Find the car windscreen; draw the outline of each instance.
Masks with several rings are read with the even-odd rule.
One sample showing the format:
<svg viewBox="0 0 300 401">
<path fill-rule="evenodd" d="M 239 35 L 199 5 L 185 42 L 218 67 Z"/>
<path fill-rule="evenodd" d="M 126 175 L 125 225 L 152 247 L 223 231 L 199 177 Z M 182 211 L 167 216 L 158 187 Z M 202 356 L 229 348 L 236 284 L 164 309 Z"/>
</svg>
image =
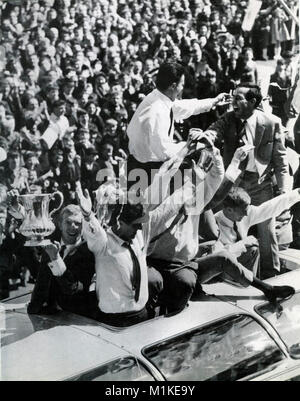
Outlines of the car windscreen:
<svg viewBox="0 0 300 401">
<path fill-rule="evenodd" d="M 278 333 L 288 348 L 290 354 L 292 358 L 300 359 L 300 293 L 297 293 L 290 299 L 282 301 L 276 305 L 268 303 L 260 306 L 256 308 L 256 311 L 272 325 Z"/>
<path fill-rule="evenodd" d="M 136 359 L 131 357 L 124 357 L 110 362 L 102 365 L 96 368 L 89 371 L 67 380 L 70 381 L 153 381 L 155 380 L 142 364 Z"/>
<path fill-rule="evenodd" d="M 193 381 L 232 381 L 241 379 L 274 366 L 285 357 L 274 341 L 262 327 L 252 317 L 245 315 L 235 315 L 208 325 L 152 345 L 144 349 L 143 353 L 161 372 L 167 380 L 178 381 L 186 380 Z"/>
</svg>

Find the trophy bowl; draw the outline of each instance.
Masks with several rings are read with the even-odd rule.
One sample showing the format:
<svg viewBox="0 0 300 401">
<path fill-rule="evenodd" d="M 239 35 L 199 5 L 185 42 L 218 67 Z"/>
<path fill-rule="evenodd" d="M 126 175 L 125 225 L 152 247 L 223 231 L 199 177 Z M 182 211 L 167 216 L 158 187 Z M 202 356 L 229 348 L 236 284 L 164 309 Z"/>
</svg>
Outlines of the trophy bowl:
<svg viewBox="0 0 300 401">
<path fill-rule="evenodd" d="M 64 200 L 62 193 L 58 192 L 51 194 L 33 194 L 19 195 L 17 198 L 23 218 L 22 224 L 19 228 L 19 233 L 27 238 L 25 245 L 29 247 L 44 246 L 50 244 L 50 240 L 45 238 L 51 235 L 55 230 L 55 226 L 52 221 L 51 216 L 60 209 Z M 51 200 L 57 197 L 59 198 L 59 206 L 50 212 L 49 211 L 49 205 Z"/>
</svg>

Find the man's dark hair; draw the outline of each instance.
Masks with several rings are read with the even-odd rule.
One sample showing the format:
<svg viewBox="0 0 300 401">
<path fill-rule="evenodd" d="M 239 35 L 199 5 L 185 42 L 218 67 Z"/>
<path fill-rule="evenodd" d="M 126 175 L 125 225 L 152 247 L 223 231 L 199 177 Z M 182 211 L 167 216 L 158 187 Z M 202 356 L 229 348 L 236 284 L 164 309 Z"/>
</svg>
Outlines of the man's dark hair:
<svg viewBox="0 0 300 401">
<path fill-rule="evenodd" d="M 248 207 L 251 203 L 251 199 L 249 195 L 243 188 L 238 187 L 236 188 L 231 189 L 227 196 L 223 202 L 223 207 L 225 208 L 230 207 L 228 208 L 244 207 L 242 208 Z"/>
<path fill-rule="evenodd" d="M 242 83 L 237 86 L 237 90 L 239 88 L 247 88 L 249 89 L 246 94 L 245 97 L 247 101 L 252 101 L 250 100 L 254 99 L 256 100 L 255 107 L 256 108 L 261 104 L 263 97 L 261 93 L 261 90 L 259 86 L 254 84 L 248 83 Z"/>
<path fill-rule="evenodd" d="M 181 78 L 184 74 L 185 72 L 184 68 L 181 64 L 174 62 L 164 62 L 160 67 L 157 75 L 156 82 L 157 89 L 163 91 L 167 90 L 170 86 L 174 83 L 178 84 Z"/>
<path fill-rule="evenodd" d="M 125 203 L 127 204 L 122 204 L 116 205 L 112 214 L 111 221 L 110 220 L 111 225 L 112 225 L 116 224 L 119 219 L 127 224 L 131 224 L 136 220 L 141 218 L 145 216 L 145 214 L 144 209 L 142 204 L 137 204 Z"/>
<path fill-rule="evenodd" d="M 57 108 L 63 106 L 65 106 L 65 102 L 62 100 L 58 100 L 53 103 L 53 108 Z"/>
</svg>

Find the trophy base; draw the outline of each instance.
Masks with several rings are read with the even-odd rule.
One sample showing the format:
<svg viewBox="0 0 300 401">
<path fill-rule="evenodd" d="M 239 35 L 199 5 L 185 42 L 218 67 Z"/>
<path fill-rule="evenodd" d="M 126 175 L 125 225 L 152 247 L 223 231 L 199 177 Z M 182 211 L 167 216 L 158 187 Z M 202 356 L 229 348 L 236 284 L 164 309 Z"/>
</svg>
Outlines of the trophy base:
<svg viewBox="0 0 300 401">
<path fill-rule="evenodd" d="M 24 245 L 26 247 L 33 247 L 46 246 L 51 244 L 51 241 L 48 239 L 30 239 L 29 241 L 28 239 Z"/>
</svg>

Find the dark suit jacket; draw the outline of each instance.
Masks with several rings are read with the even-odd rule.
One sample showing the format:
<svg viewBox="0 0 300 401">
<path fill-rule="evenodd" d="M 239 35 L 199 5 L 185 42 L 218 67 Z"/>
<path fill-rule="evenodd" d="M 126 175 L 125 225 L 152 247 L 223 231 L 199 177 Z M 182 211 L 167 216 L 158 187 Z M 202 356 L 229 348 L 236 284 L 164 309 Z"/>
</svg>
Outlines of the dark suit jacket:
<svg viewBox="0 0 300 401">
<path fill-rule="evenodd" d="M 36 284 L 32 296 L 32 303 L 42 306 L 44 302 L 51 304 L 55 302 L 63 309 L 78 314 L 89 315 L 89 289 L 95 270 L 95 261 L 93 253 L 89 251 L 86 242 L 83 242 L 69 254 L 65 257 L 64 262 L 67 269 L 61 277 L 54 277 L 48 265 L 50 260 L 46 252 L 42 259 Z"/>
<path fill-rule="evenodd" d="M 281 190 L 288 190 L 288 184 L 287 180 L 289 172 L 288 165 L 287 155 L 282 132 L 282 126 L 279 118 L 272 115 L 267 115 L 260 110 L 256 110 L 257 116 L 257 122 L 255 138 L 255 149 L 254 153 L 259 176 L 262 180 L 273 171 L 276 176 L 278 185 Z M 223 156 L 225 168 L 228 167 L 238 146 L 237 134 L 239 121 L 236 118 L 234 112 L 227 112 L 218 121 L 210 126 L 206 132 L 215 142 L 218 147 L 224 145 L 224 151 Z"/>
</svg>

